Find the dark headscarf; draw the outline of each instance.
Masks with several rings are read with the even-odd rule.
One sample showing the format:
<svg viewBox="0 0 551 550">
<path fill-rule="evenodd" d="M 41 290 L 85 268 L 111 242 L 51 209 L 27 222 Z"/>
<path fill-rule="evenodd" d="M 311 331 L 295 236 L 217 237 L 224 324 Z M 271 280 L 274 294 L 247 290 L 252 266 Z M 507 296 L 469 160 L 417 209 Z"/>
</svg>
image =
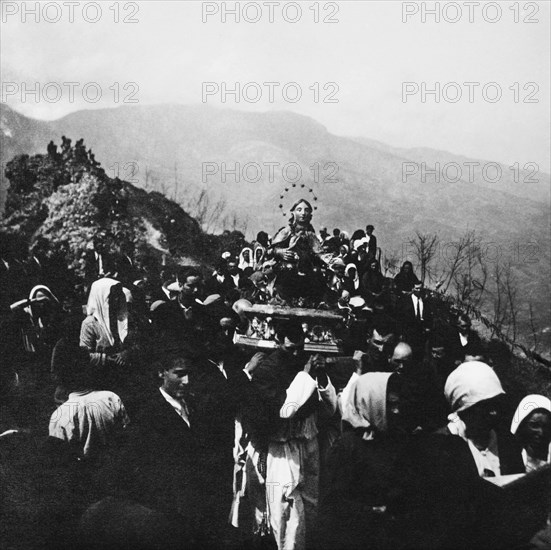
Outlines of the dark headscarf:
<svg viewBox="0 0 551 550">
<path fill-rule="evenodd" d="M 394 280 L 396 285 L 397 290 L 402 291 L 408 292 L 412 290 L 414 285 L 421 283 L 417 277 L 414 273 L 413 268 L 413 264 L 409 261 L 405 261 L 402 266 L 399 273 L 395 276 Z M 405 265 L 409 265 L 411 269 L 409 273 L 405 272 Z"/>
</svg>

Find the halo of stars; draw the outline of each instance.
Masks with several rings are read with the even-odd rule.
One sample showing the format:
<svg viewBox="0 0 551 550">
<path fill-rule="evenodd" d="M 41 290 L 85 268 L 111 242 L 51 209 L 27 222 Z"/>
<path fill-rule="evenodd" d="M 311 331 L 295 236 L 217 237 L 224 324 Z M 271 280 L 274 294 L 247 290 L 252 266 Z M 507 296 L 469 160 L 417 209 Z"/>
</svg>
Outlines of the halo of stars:
<svg viewBox="0 0 551 550">
<path fill-rule="evenodd" d="M 302 184 L 292 183 L 293 184 L 288 184 L 280 194 L 279 196 L 280 202 L 278 206 L 283 216 L 286 217 L 287 215 L 286 209 L 283 202 L 287 197 L 287 195 L 295 189 L 302 189 L 308 193 L 307 199 L 313 203 L 313 211 L 317 210 L 317 204 L 318 198 L 315 194 L 313 188 L 309 187 L 303 183 Z"/>
</svg>

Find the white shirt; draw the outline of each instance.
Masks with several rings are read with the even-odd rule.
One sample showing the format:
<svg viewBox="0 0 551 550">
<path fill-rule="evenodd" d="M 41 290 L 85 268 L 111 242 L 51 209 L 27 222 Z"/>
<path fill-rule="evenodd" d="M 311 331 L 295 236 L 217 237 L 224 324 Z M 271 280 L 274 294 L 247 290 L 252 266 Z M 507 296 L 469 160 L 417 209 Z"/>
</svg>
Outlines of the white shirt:
<svg viewBox="0 0 551 550">
<path fill-rule="evenodd" d="M 467 439 L 468 444 L 472 455 L 475 461 L 480 476 L 483 477 L 486 469 L 493 472 L 495 476 L 501 475 L 500 468 L 500 464 L 496 433 L 492 430 L 490 433 L 490 440 L 487 448 L 483 450 L 478 449 L 471 440 Z"/>
<path fill-rule="evenodd" d="M 177 413 L 186 423 L 190 428 L 189 413 L 185 401 L 178 401 L 176 400 L 161 388 L 159 388 L 160 391 L 165 400 L 172 406 Z"/>
<path fill-rule="evenodd" d="M 102 275 L 104 274 L 103 267 L 103 259 L 101 254 L 100 254 L 96 251 L 94 251 L 95 259 L 97 260 L 98 264 L 98 272 L 101 276 Z"/>
<path fill-rule="evenodd" d="M 224 368 L 223 361 L 219 362 L 221 363 L 216 363 L 215 361 L 211 360 L 209 360 L 209 362 L 216 366 L 227 380 L 228 378 L 227 374 Z"/>
<path fill-rule="evenodd" d="M 412 297 L 414 308 L 414 310 L 416 318 L 419 317 L 422 321 L 423 319 L 423 314 L 424 308 L 422 299 L 413 294 L 412 293 Z M 419 308 L 419 315 L 417 315 L 418 311 Z"/>
</svg>

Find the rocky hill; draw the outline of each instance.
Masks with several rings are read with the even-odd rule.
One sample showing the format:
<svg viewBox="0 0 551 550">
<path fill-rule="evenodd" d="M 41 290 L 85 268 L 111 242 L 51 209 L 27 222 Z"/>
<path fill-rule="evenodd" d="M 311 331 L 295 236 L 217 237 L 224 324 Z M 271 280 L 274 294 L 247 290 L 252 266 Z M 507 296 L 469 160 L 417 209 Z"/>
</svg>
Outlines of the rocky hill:
<svg viewBox="0 0 551 550">
<path fill-rule="evenodd" d="M 122 253 L 130 247 L 138 263 L 153 261 L 159 265 L 167 259 L 172 264 L 212 265 L 226 247 L 238 251 L 244 237 L 239 233 L 228 233 L 218 237 L 204 233 L 196 220 L 189 215 L 178 205 L 158 192 L 148 192 L 118 178 L 110 178 L 90 150 L 79 140 L 73 145 L 70 139 L 64 137 L 60 147 L 50 142 L 45 154 L 15 156 L 6 166 L 5 174 L 10 183 L 4 218 L 0 226 L 1 255 L 22 257 L 39 247 L 51 257 L 63 258 L 63 263 L 77 279 L 84 277 L 83 255 L 87 247 L 97 236 L 101 237 L 108 251 Z"/>
</svg>

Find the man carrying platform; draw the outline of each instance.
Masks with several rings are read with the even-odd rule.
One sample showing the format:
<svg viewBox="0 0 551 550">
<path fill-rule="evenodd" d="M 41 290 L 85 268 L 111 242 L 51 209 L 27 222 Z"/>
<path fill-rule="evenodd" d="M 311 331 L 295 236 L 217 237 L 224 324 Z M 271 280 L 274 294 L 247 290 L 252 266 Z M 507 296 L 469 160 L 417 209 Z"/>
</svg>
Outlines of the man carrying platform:
<svg viewBox="0 0 551 550">
<path fill-rule="evenodd" d="M 323 359 L 318 355 L 307 358 L 304 354 L 304 335 L 300 322 L 288 321 L 278 332 L 280 346 L 257 367 L 252 382 L 255 398 L 253 408 L 247 416 L 248 428 L 252 440 L 249 451 L 249 480 L 252 485 L 265 484 L 267 505 L 258 502 L 257 509 L 265 509 L 279 549 L 303 549 L 309 543 L 316 520 L 320 464 L 317 421 L 320 415 L 332 416 L 336 409 L 336 392 L 326 373 Z"/>
</svg>

